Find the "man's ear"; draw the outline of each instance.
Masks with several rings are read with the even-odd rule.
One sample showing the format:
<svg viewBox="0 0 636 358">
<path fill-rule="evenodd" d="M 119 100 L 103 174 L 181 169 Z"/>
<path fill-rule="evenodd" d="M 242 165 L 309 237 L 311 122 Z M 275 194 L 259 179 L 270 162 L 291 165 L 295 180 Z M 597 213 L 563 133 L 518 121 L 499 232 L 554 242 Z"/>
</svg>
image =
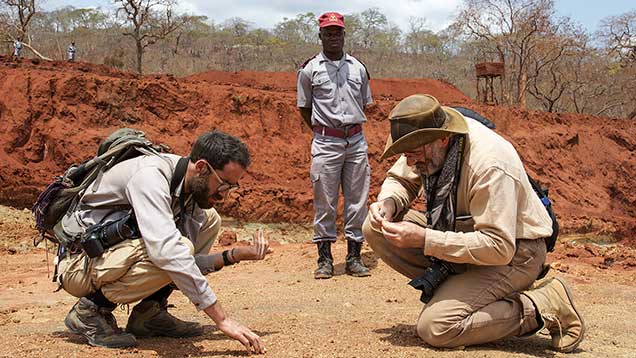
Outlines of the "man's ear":
<svg viewBox="0 0 636 358">
<path fill-rule="evenodd" d="M 209 168 L 205 162 L 205 161 L 201 159 L 195 162 L 195 172 L 198 176 L 202 176 L 208 174 L 209 174 Z"/>
</svg>

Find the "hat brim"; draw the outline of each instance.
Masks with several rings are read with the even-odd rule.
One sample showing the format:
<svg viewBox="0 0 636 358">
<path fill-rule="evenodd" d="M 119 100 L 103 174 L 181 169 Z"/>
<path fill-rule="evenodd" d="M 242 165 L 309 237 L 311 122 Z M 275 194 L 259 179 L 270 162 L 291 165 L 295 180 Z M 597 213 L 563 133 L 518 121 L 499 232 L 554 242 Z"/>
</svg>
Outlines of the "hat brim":
<svg viewBox="0 0 636 358">
<path fill-rule="evenodd" d="M 448 124 L 441 128 L 427 128 L 416 130 L 404 136 L 393 142 L 391 135 L 389 135 L 387 141 L 384 152 L 380 158 L 382 160 L 401 153 L 408 152 L 447 136 L 455 134 L 464 134 L 468 133 L 468 129 L 466 121 L 461 113 L 449 107 L 441 106 L 448 117 Z"/>
</svg>

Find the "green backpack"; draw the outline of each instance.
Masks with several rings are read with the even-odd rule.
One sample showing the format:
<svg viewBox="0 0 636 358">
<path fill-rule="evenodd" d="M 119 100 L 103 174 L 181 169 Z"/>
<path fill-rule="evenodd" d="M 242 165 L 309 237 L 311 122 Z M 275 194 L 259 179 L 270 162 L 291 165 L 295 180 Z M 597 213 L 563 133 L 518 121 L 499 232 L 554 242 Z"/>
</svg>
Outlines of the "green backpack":
<svg viewBox="0 0 636 358">
<path fill-rule="evenodd" d="M 57 177 L 41 192 L 32 208 L 37 230 L 41 233 L 40 238 L 33 239 L 36 247 L 42 240 L 47 239 L 56 244 L 66 245 L 70 243 L 63 242 L 53 233 L 53 228 L 63 217 L 68 212 L 74 210 L 79 200 L 86 190 L 96 191 L 104 173 L 118 163 L 144 154 L 149 155 L 157 155 L 162 152 L 168 152 L 170 148 L 162 144 L 156 145 L 147 139 L 143 131 L 129 128 L 121 128 L 109 135 L 98 147 L 97 155 L 79 165 L 73 165 L 67 169 L 63 175 Z"/>
</svg>

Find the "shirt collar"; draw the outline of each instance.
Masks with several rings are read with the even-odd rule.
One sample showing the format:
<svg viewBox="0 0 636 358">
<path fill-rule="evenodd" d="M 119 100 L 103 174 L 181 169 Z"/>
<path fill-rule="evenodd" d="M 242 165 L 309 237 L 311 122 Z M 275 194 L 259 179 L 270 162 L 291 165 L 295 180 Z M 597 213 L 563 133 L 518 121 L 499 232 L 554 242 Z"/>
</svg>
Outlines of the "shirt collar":
<svg viewBox="0 0 636 358">
<path fill-rule="evenodd" d="M 334 63 L 333 62 L 333 61 L 326 57 L 322 51 L 321 51 L 317 58 L 319 61 L 319 63 L 328 62 Z M 348 62 L 351 63 L 353 62 L 351 56 L 346 53 L 344 53 L 343 57 L 338 61 L 343 61 L 343 60 Z"/>
</svg>

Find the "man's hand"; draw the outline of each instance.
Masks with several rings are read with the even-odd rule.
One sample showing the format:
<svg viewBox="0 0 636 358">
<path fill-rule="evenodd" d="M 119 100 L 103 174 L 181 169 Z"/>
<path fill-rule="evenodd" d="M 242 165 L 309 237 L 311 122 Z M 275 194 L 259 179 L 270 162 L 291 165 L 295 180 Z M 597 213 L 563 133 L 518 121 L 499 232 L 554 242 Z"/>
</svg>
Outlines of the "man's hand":
<svg viewBox="0 0 636 358">
<path fill-rule="evenodd" d="M 394 223 L 384 220 L 382 223 L 382 232 L 385 238 L 393 245 L 400 248 L 424 248 L 425 244 L 426 229 L 425 228 L 413 223 L 405 221 Z"/>
<path fill-rule="evenodd" d="M 254 333 L 248 328 L 228 317 L 226 315 L 219 302 L 217 302 L 203 310 L 209 317 L 213 319 L 217 326 L 223 333 L 229 337 L 239 341 L 245 346 L 250 354 L 253 353 L 262 354 L 266 352 L 266 350 L 259 336 Z"/>
<path fill-rule="evenodd" d="M 254 244 L 249 246 L 239 247 L 235 248 L 233 254 L 238 261 L 245 260 L 260 260 L 264 259 L 267 254 L 271 254 L 273 251 L 269 246 L 268 236 L 265 235 L 262 229 L 258 229 L 257 233 L 253 234 L 253 238 Z"/>
<path fill-rule="evenodd" d="M 396 209 L 394 200 L 388 198 L 382 201 L 375 202 L 370 205 L 370 222 L 372 227 L 378 230 L 382 229 L 382 222 L 385 221 L 391 222 L 395 213 Z"/>
<path fill-rule="evenodd" d="M 264 354 L 266 350 L 263 343 L 258 335 L 254 333 L 248 328 L 230 318 L 226 318 L 217 324 L 217 326 L 223 333 L 229 337 L 239 341 L 246 347 L 249 353 Z"/>
</svg>

